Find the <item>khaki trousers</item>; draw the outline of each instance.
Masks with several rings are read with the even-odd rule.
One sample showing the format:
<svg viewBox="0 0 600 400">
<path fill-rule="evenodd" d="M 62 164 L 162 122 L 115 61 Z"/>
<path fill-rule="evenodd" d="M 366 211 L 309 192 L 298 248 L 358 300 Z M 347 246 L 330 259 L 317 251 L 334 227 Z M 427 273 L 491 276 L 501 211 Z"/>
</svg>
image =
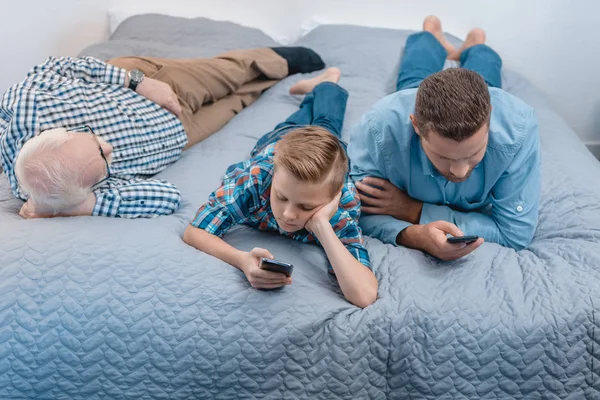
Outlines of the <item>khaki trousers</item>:
<svg viewBox="0 0 600 400">
<path fill-rule="evenodd" d="M 251 104 L 266 90 L 288 75 L 287 61 L 269 48 L 231 51 L 210 59 L 171 59 L 147 57 L 123 57 L 107 61 L 112 65 L 129 70 L 137 68 L 141 70 L 146 76 L 169 84 L 176 94 L 182 107 L 181 120 L 188 138 L 187 148 L 201 141 L 220 129 L 244 108 Z"/>
</svg>

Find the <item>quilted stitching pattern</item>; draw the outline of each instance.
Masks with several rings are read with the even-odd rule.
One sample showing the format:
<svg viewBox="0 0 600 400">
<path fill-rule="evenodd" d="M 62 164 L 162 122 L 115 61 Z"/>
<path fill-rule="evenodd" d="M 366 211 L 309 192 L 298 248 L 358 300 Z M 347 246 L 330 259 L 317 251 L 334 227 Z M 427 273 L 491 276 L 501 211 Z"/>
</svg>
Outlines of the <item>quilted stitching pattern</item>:
<svg viewBox="0 0 600 400">
<path fill-rule="evenodd" d="M 600 399 L 600 298 L 600 185 L 589 185 L 597 181 L 598 165 L 538 92 L 517 74 L 506 72 L 505 87 L 537 108 L 543 147 L 543 185 L 541 221 L 532 248 L 518 253 L 489 243 L 465 259 L 441 265 L 419 252 L 387 246 L 373 239 L 367 242 L 380 284 L 379 302 L 362 311 L 345 303 L 335 281 L 325 271 L 325 257 L 318 248 L 241 228 L 226 236 L 229 242 L 241 248 L 264 247 L 295 264 L 294 284 L 280 291 L 262 292 L 251 289 L 240 272 L 185 245 L 179 238 L 197 208 L 218 182 L 227 165 L 245 157 L 258 137 L 294 110 L 300 101 L 285 95 L 290 84 L 300 77 L 293 77 L 271 89 L 220 132 L 191 149 L 160 177 L 176 183 L 183 192 L 184 207 L 172 217 L 133 221 L 78 218 L 23 222 L 15 213 L 21 204 L 11 196 L 5 179 L 0 180 L 0 399 L 182 399 L 186 398 L 437 399 L 567 399 Z M 406 31 L 324 25 L 300 41 L 321 53 L 328 64 L 340 66 L 344 73 L 342 83 L 351 93 L 344 134 L 377 99 L 392 91 Z M 150 16 L 131 19 L 108 43 L 90 47 L 84 53 L 108 58 L 126 53 L 185 57 L 214 55 L 227 48 L 273 45 L 269 38 L 254 30 L 232 25 Z M 149 38 L 157 26 L 163 39 Z"/>
</svg>

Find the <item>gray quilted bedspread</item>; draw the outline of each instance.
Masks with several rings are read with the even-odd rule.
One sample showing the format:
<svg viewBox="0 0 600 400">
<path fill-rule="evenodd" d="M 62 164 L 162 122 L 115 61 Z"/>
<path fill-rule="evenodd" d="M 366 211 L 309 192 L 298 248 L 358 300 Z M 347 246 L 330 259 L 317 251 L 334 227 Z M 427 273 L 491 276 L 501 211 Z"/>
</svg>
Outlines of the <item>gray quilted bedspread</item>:
<svg viewBox="0 0 600 400">
<path fill-rule="evenodd" d="M 465 259 L 443 264 L 417 251 L 393 247 L 369 238 L 367 243 L 380 285 L 378 302 L 363 310 L 346 303 L 335 280 L 327 274 L 324 254 L 319 248 L 241 227 L 225 238 L 240 248 L 266 247 L 277 257 L 295 263 L 294 284 L 278 292 L 253 290 L 240 271 L 184 244 L 180 238 L 188 222 L 219 181 L 227 166 L 246 157 L 257 139 L 296 109 L 301 99 L 285 94 L 298 75 L 282 81 L 232 120 L 224 129 L 188 151 L 159 176 L 179 185 L 185 202 L 175 215 L 151 220 L 131 220 L 84 217 L 24 221 L 16 214 L 21 203 L 11 196 L 5 177 L 0 178 L 0 399 L 185 399 L 189 398 L 430 399 L 600 399 L 600 165 L 537 89 L 516 73 L 504 71 L 505 89 L 537 108 L 543 152 L 542 195 L 539 226 L 529 249 L 518 252 L 488 242 Z M 381 97 L 392 92 L 407 31 L 330 25 L 317 28 L 298 42 L 317 50 L 329 65 L 339 66 L 343 72 L 341 83 L 350 93 L 344 136 L 364 112 Z M 258 30 L 204 19 L 189 20 L 149 15 L 126 20 L 107 43 L 91 46 L 82 53 L 105 59 L 126 54 L 174 57 L 208 57 L 229 49 L 274 46 L 272 40 Z"/>
</svg>

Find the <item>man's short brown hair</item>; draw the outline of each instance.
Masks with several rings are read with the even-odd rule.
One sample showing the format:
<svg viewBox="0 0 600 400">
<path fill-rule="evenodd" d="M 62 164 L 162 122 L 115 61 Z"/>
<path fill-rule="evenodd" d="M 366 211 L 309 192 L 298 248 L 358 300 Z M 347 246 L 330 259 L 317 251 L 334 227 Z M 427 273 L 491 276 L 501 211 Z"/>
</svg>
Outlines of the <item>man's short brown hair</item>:
<svg viewBox="0 0 600 400">
<path fill-rule="evenodd" d="M 489 124 L 491 111 L 491 102 L 488 87 L 482 76 L 476 72 L 462 68 L 450 68 L 427 77 L 419 86 L 416 97 L 415 114 L 416 124 L 422 136 L 426 136 L 431 130 L 442 136 L 459 142 L 472 136 L 485 124 Z"/>
<path fill-rule="evenodd" d="M 277 144 L 274 160 L 276 168 L 280 166 L 285 168 L 300 181 L 314 183 L 320 183 L 329 177 L 332 197 L 341 189 L 345 182 L 348 169 L 348 160 L 344 149 L 338 138 L 325 129 L 317 126 L 308 126 L 295 129 L 284 136 Z"/>
</svg>

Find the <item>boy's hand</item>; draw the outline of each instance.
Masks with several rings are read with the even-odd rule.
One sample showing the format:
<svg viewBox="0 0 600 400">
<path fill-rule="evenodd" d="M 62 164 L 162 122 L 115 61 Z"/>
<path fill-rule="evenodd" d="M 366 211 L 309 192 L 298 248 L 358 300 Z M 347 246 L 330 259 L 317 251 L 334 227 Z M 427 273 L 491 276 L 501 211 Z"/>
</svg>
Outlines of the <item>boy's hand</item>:
<svg viewBox="0 0 600 400">
<path fill-rule="evenodd" d="M 342 192 L 340 191 L 330 202 L 326 204 L 316 211 L 310 219 L 306 222 L 305 228 L 309 231 L 314 233 L 319 223 L 328 223 L 338 210 Z"/>
<path fill-rule="evenodd" d="M 249 252 L 244 253 L 242 264 L 242 270 L 246 276 L 249 282 L 254 288 L 261 289 L 272 289 L 291 284 L 293 280 L 282 273 L 281 273 L 264 270 L 259 267 L 261 258 L 275 258 L 268 250 L 260 248 L 255 248 Z"/>
</svg>

